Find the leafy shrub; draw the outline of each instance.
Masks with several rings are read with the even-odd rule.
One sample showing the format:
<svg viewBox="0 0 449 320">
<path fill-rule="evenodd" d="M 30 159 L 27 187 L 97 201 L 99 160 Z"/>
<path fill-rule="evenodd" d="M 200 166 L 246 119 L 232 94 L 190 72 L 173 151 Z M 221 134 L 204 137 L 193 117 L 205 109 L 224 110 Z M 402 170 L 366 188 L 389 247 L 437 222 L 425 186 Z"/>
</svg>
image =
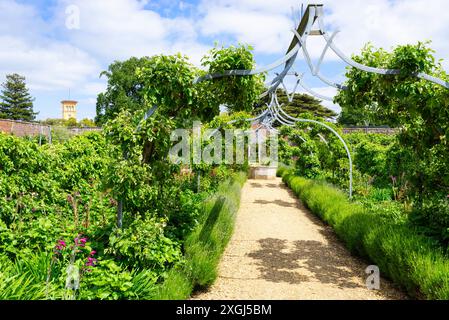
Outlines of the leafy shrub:
<svg viewBox="0 0 449 320">
<path fill-rule="evenodd" d="M 449 198 L 443 198 L 442 196 L 423 200 L 421 203 L 416 204 L 410 217 L 411 221 L 424 233 L 435 238 L 446 246 L 449 244 Z"/>
<path fill-rule="evenodd" d="M 232 179 L 221 184 L 217 193 L 205 201 L 201 212 L 200 223 L 195 229 L 187 238 L 184 245 L 185 257 L 184 262 L 168 272 L 164 281 L 158 288 L 155 299 L 186 299 L 194 289 L 204 288 L 212 284 L 215 280 L 217 276 L 217 270 L 220 259 L 232 234 L 235 219 L 235 215 L 239 207 L 240 193 L 243 184 L 247 177 L 247 172 L 234 175 Z"/>
<path fill-rule="evenodd" d="M 164 235 L 164 229 L 166 225 L 166 221 L 156 218 L 151 218 L 143 219 L 137 218 L 130 225 L 123 229 L 117 229 L 111 235 L 109 239 L 109 247 L 106 252 L 115 256 L 125 264 L 130 267 L 141 269 L 149 269 L 161 272 L 171 265 L 177 262 L 181 256 L 181 252 L 178 244 L 174 241 Z"/>
<path fill-rule="evenodd" d="M 158 278 L 157 273 L 152 270 L 146 270 L 140 271 L 136 269 L 132 271 L 127 270 L 112 260 L 99 260 L 97 265 L 91 272 L 86 273 L 81 283 L 79 298 L 85 300 L 140 300 L 151 299 L 156 289 L 156 282 Z"/>
</svg>

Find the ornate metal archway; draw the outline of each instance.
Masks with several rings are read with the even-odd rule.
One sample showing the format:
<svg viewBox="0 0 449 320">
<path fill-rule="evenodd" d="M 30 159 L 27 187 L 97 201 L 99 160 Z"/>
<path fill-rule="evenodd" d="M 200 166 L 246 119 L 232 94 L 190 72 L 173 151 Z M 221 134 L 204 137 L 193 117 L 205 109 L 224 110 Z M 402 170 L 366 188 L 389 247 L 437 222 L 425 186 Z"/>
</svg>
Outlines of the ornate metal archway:
<svg viewBox="0 0 449 320">
<path fill-rule="evenodd" d="M 292 30 L 294 36 L 285 56 L 269 65 L 252 70 L 229 70 L 222 73 L 211 74 L 195 79 L 193 84 L 217 78 L 232 76 L 249 76 L 269 72 L 281 67 L 281 71 L 277 73 L 271 82 L 266 83 L 267 89 L 259 98 L 270 96 L 271 101 L 260 115 L 247 121 L 255 122 L 263 125 L 271 130 L 276 130 L 273 125 L 277 122 L 283 125 L 292 126 L 299 122 L 311 123 L 325 128 L 338 137 L 345 149 L 349 160 L 349 196 L 352 197 L 353 181 L 352 175 L 353 169 L 351 153 L 345 141 L 333 128 L 326 124 L 315 120 L 294 118 L 289 115 L 283 110 L 283 106 L 278 103 L 277 90 L 281 86 L 285 89 L 289 102 L 292 102 L 299 86 L 314 97 L 323 100 L 333 101 L 333 97 L 327 97 L 312 90 L 304 81 L 304 73 L 299 73 L 294 70 L 294 65 L 301 51 L 312 75 L 327 85 L 343 91 L 347 89 L 343 84 L 335 83 L 320 73 L 320 69 L 327 52 L 331 49 L 340 59 L 348 65 L 367 72 L 385 75 L 394 75 L 401 74 L 401 70 L 374 68 L 360 64 L 348 57 L 335 45 L 334 40 L 338 30 L 329 35 L 325 28 L 323 4 L 312 4 L 307 7 L 296 30 Z M 324 38 L 326 44 L 316 65 L 313 64 L 311 57 L 307 48 L 307 41 L 310 36 L 320 36 Z M 434 83 L 449 89 L 449 82 L 424 73 L 417 73 L 411 75 Z M 291 76 L 295 77 L 296 83 L 294 90 L 289 94 L 285 84 L 284 79 Z M 145 114 L 144 120 L 151 116 L 158 108 L 155 106 Z"/>
<path fill-rule="evenodd" d="M 298 122 L 302 122 L 311 123 L 325 128 L 338 137 L 345 149 L 349 160 L 349 196 L 352 197 L 353 182 L 352 173 L 353 169 L 351 153 L 345 141 L 333 128 L 326 124 L 314 120 L 293 118 L 284 111 L 277 98 L 277 90 L 281 85 L 287 93 L 289 101 L 292 102 L 298 86 L 300 86 L 307 92 L 313 96 L 323 100 L 333 101 L 333 98 L 322 95 L 312 90 L 304 81 L 304 73 L 299 73 L 294 70 L 294 66 L 301 50 L 312 75 L 320 80 L 327 85 L 340 90 L 348 89 L 342 84 L 336 83 L 325 77 L 320 71 L 321 66 L 327 53 L 330 49 L 344 62 L 348 65 L 367 72 L 385 75 L 396 75 L 401 73 L 401 70 L 375 68 L 363 65 L 353 60 L 347 56 L 335 45 L 334 40 L 338 30 L 329 35 L 325 28 L 324 17 L 324 10 L 322 4 L 314 4 L 307 7 L 296 30 L 292 30 L 294 36 L 285 56 L 269 65 L 253 70 L 230 70 L 223 73 L 211 74 L 195 79 L 194 83 L 227 76 L 246 76 L 269 72 L 279 67 L 283 66 L 282 71 L 277 73 L 272 81 L 266 84 L 268 88 L 259 98 L 263 98 L 267 96 L 271 96 L 271 101 L 263 113 L 256 117 L 247 121 L 255 121 L 264 125 L 271 130 L 275 130 L 273 124 L 277 122 L 283 125 L 292 126 Z M 320 36 L 324 38 L 326 44 L 316 65 L 313 64 L 311 57 L 307 48 L 307 41 L 309 36 Z M 412 76 L 435 83 L 449 89 L 449 83 L 433 76 L 422 73 L 411 74 Z M 296 85 L 294 89 L 290 94 L 285 85 L 284 80 L 287 76 L 292 76 L 296 78 Z"/>
</svg>

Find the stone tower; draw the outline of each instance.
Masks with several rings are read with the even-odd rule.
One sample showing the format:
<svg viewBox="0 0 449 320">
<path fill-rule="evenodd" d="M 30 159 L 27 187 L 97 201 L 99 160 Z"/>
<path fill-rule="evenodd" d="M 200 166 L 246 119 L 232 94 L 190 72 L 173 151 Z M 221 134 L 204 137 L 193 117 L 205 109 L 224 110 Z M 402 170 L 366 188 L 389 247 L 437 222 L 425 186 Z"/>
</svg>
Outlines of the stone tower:
<svg viewBox="0 0 449 320">
<path fill-rule="evenodd" d="M 63 100 L 65 101 L 61 101 L 62 107 L 62 118 L 65 120 L 67 120 L 71 118 L 77 119 L 77 114 L 76 107 L 78 102 L 77 101 L 69 100 Z"/>
</svg>

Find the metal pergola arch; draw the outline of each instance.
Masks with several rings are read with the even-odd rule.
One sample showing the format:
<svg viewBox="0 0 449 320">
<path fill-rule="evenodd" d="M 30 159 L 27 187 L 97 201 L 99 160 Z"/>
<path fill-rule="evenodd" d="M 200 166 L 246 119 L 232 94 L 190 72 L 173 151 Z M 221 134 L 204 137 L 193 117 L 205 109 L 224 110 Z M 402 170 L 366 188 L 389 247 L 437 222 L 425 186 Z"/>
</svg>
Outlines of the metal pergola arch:
<svg viewBox="0 0 449 320">
<path fill-rule="evenodd" d="M 269 65 L 252 70 L 229 70 L 222 73 L 211 74 L 195 79 L 193 84 L 217 78 L 229 76 L 249 76 L 269 72 L 283 65 L 282 71 L 275 74 L 275 78 L 270 82 L 266 84 L 268 88 L 259 98 L 263 98 L 267 96 L 271 96 L 271 101 L 260 115 L 247 121 L 256 122 L 263 125 L 269 129 L 276 131 L 273 125 L 276 122 L 288 126 L 292 126 L 298 122 L 310 123 L 316 125 L 321 126 L 327 129 L 337 136 L 344 146 L 348 156 L 349 162 L 349 196 L 352 197 L 352 174 L 353 168 L 351 154 L 347 145 L 343 138 L 331 127 L 325 124 L 314 120 L 294 118 L 287 114 L 277 100 L 277 89 L 282 85 L 286 91 L 289 101 L 292 101 L 299 85 L 307 92 L 313 96 L 323 100 L 333 101 L 333 98 L 325 96 L 313 91 L 304 81 L 304 73 L 296 73 L 293 68 L 300 52 L 302 52 L 311 74 L 327 85 L 342 90 L 348 89 L 343 84 L 335 83 L 321 74 L 320 69 L 326 54 L 330 49 L 344 62 L 348 65 L 367 72 L 385 75 L 396 75 L 401 73 L 401 70 L 385 69 L 375 68 L 363 65 L 353 60 L 347 56 L 335 45 L 334 40 L 339 31 L 338 30 L 329 35 L 325 28 L 324 17 L 324 10 L 322 4 L 310 4 L 302 16 L 301 20 L 296 30 L 292 30 L 294 36 L 285 56 Z M 309 36 L 322 36 L 326 44 L 316 65 L 313 64 L 311 57 L 307 48 L 307 40 Z M 449 89 L 449 82 L 427 74 L 421 73 L 417 73 L 412 76 L 429 81 Z M 292 76 L 296 77 L 296 85 L 293 92 L 289 95 L 284 80 L 287 76 Z M 157 110 L 155 106 L 145 114 L 145 119 L 149 117 Z M 317 25 L 317 29 L 312 28 Z"/>
</svg>

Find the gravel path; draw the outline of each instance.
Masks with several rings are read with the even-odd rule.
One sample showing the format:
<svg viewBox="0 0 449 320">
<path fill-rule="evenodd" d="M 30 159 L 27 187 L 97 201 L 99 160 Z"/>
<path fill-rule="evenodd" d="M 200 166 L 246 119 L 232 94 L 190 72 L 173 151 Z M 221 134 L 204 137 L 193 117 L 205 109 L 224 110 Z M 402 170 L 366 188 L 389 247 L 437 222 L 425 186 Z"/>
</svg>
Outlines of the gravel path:
<svg viewBox="0 0 449 320">
<path fill-rule="evenodd" d="M 365 284 L 367 263 L 351 255 L 335 235 L 330 227 L 326 226 L 316 217 L 305 209 L 290 190 L 278 179 L 273 181 L 248 180 L 243 189 L 240 209 L 237 215 L 235 231 L 222 259 L 219 269 L 219 277 L 214 285 L 206 292 L 197 294 L 193 299 L 200 300 L 219 300 L 223 299 L 236 300 L 309 300 L 313 299 L 342 300 L 405 299 L 404 295 L 393 287 L 388 281 L 381 279 L 381 291 L 368 290 Z"/>
</svg>

